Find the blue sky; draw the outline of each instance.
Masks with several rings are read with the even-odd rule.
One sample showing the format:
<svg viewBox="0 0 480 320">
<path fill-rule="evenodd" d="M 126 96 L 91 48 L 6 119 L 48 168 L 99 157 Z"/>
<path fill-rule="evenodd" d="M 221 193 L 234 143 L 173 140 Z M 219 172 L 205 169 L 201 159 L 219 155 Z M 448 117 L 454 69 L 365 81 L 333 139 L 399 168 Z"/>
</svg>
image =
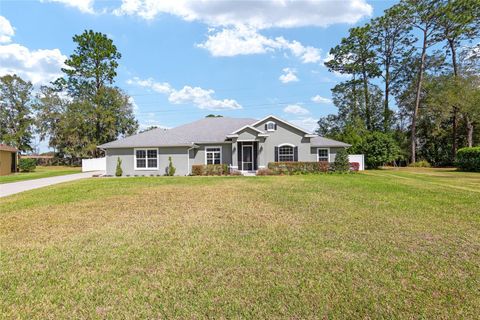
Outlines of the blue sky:
<svg viewBox="0 0 480 320">
<path fill-rule="evenodd" d="M 14 72 L 38 86 L 58 77 L 64 60 L 74 50 L 73 35 L 91 29 L 107 34 L 114 42 L 122 55 L 116 84 L 134 99 L 136 116 L 142 128 L 152 125 L 171 127 L 197 119 L 211 113 L 227 116 L 260 118 L 269 114 L 274 114 L 312 131 L 319 117 L 336 111 L 331 102 L 330 90 L 342 77 L 328 72 L 323 63 L 331 47 L 337 44 L 352 26 L 362 24 L 392 5 L 394 1 L 346 0 L 330 1 L 210 1 L 176 1 L 130 0 L 116 1 L 74 0 L 8 1 L 0 0 L 0 75 Z"/>
</svg>

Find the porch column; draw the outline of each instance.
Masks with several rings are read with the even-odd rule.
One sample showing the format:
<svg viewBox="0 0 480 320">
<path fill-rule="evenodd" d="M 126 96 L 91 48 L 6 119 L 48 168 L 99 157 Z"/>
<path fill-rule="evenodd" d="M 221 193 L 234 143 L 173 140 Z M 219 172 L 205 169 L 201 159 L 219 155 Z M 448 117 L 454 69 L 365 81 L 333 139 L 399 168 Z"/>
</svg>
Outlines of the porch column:
<svg viewBox="0 0 480 320">
<path fill-rule="evenodd" d="M 235 140 L 232 140 L 232 166 L 234 169 L 238 169 L 238 146 L 237 139 L 233 139 Z"/>
<path fill-rule="evenodd" d="M 258 150 L 257 149 L 258 155 L 257 159 L 258 163 L 257 165 L 259 169 L 261 168 L 265 168 L 267 167 L 266 158 L 266 153 L 264 139 L 260 138 L 257 142 Z"/>
</svg>

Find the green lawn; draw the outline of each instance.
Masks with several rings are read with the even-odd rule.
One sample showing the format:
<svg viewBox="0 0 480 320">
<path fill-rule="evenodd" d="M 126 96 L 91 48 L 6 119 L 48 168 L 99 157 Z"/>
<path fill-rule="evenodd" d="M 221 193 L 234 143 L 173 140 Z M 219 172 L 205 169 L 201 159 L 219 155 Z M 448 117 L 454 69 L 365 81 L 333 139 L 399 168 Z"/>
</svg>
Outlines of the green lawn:
<svg viewBox="0 0 480 320">
<path fill-rule="evenodd" d="M 0 184 L 36 179 L 43 178 L 65 175 L 75 173 L 81 173 L 81 167 L 55 166 L 37 166 L 34 172 L 21 172 L 8 175 L 4 176 L 0 176 Z"/>
<path fill-rule="evenodd" d="M 0 199 L 0 318 L 48 319 L 69 318 L 322 318 L 408 318 L 478 319 L 480 306 L 480 175 L 431 169 L 371 171 L 363 174 L 277 177 L 184 177 L 92 178 L 31 191 Z"/>
</svg>

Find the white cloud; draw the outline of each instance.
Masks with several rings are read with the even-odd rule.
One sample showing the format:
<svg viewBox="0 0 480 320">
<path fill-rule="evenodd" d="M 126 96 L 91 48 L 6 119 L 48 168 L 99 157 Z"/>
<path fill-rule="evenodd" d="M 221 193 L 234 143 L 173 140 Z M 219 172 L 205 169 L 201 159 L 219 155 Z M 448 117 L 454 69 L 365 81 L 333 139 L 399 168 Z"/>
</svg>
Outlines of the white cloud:
<svg viewBox="0 0 480 320">
<path fill-rule="evenodd" d="M 94 0 L 40 0 L 43 2 L 54 2 L 63 4 L 70 7 L 75 8 L 79 10 L 83 13 L 85 13 L 94 14 L 95 12 L 94 7 L 93 9 Z"/>
<path fill-rule="evenodd" d="M 0 43 L 7 43 L 11 42 L 11 38 L 13 37 L 15 32 L 9 21 L 5 17 L 1 16 L 0 17 Z"/>
<path fill-rule="evenodd" d="M 260 34 L 253 28 L 245 26 L 239 26 L 232 28 L 227 28 L 209 35 L 206 41 L 196 46 L 208 50 L 212 55 L 217 57 L 222 56 L 232 56 L 240 55 L 261 54 L 269 51 L 273 51 L 276 46 L 275 41 L 267 38 Z M 212 33 L 216 29 L 211 29 Z"/>
<path fill-rule="evenodd" d="M 288 121 L 295 125 L 304 129 L 309 132 L 315 132 L 318 127 L 318 119 L 314 119 L 313 117 L 301 117 L 301 118 L 290 120 Z"/>
<path fill-rule="evenodd" d="M 338 23 L 345 23 L 354 24 L 364 17 L 372 14 L 373 7 L 364 0 L 345 0 L 341 1 L 323 0 L 289 0 L 237 1 L 231 1 L 205 0 L 201 1 L 189 0 L 122 0 L 122 5 L 113 12 L 118 15 L 137 15 L 145 19 L 150 20 L 161 14 L 169 14 L 177 16 L 187 21 L 199 21 L 212 26 L 220 26 L 246 24 L 259 29 L 276 27 L 285 28 L 312 26 L 324 27 Z"/>
<path fill-rule="evenodd" d="M 285 84 L 291 82 L 295 82 L 299 81 L 298 77 L 296 75 L 296 70 L 291 68 L 285 68 L 281 71 L 285 72 L 279 78 L 280 81 Z"/>
<path fill-rule="evenodd" d="M 321 95 L 317 95 L 313 97 L 312 96 L 311 101 L 312 101 L 316 103 L 323 104 L 331 104 L 332 102 L 332 100 L 324 97 L 319 96 Z"/>
<path fill-rule="evenodd" d="M 197 87 L 185 86 L 179 90 L 173 88 L 167 83 L 159 83 L 150 78 L 146 80 L 143 80 L 136 77 L 135 78 L 128 80 L 127 83 L 134 84 L 151 89 L 157 92 L 168 95 L 168 100 L 174 104 L 186 104 L 190 103 L 201 109 L 212 110 L 226 110 L 241 109 L 242 107 L 236 100 L 230 99 L 226 99 L 220 100 L 213 98 L 214 90 L 208 89 L 208 90 Z"/>
<path fill-rule="evenodd" d="M 134 77 L 133 79 L 129 79 L 127 80 L 127 84 L 135 84 L 140 86 L 149 88 L 155 91 L 160 93 L 167 94 L 171 92 L 172 90 L 170 84 L 165 82 L 161 83 L 156 82 L 151 78 L 144 80 L 137 78 L 139 77 Z"/>
<path fill-rule="evenodd" d="M 0 77 L 9 74 L 16 74 L 25 80 L 30 81 L 35 85 L 40 85 L 45 84 L 56 79 L 62 75 L 61 68 L 65 66 L 64 61 L 68 58 L 61 53 L 59 49 L 45 49 L 31 50 L 26 47 L 16 43 L 10 43 L 15 33 L 13 28 L 8 20 L 0 15 Z M 1 43 L 8 43 L 2 45 Z"/>
<path fill-rule="evenodd" d="M 283 111 L 286 113 L 298 115 L 306 115 L 310 113 L 309 110 L 297 104 L 293 105 L 289 105 L 284 108 Z"/>
<path fill-rule="evenodd" d="M 61 53 L 59 49 L 46 49 L 32 50 L 19 44 L 10 44 L 6 45 L 0 45 L 0 76 L 8 74 L 16 74 L 25 80 L 29 80 L 35 85 L 45 84 L 56 79 L 62 75 L 61 68 L 65 66 L 64 61 L 68 58 Z"/>
<path fill-rule="evenodd" d="M 321 49 L 309 46 L 305 46 L 297 41 L 289 41 L 282 37 L 278 37 L 274 39 L 266 37 L 260 34 L 257 29 L 246 25 L 238 25 L 221 29 L 211 28 L 206 41 L 196 46 L 208 50 L 213 56 L 220 57 L 228 57 L 240 55 L 260 54 L 282 50 L 290 52 L 293 56 L 298 58 L 304 63 L 318 63 L 321 59 Z"/>
</svg>

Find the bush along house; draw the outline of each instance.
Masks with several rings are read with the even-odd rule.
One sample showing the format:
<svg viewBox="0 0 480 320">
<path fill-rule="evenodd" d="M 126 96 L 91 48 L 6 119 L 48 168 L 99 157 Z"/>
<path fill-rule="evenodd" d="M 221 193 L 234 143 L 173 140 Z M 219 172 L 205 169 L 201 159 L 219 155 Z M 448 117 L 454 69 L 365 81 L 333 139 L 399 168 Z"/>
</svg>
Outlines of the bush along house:
<svg viewBox="0 0 480 320">
<path fill-rule="evenodd" d="M 269 163 L 276 162 L 333 162 L 338 151 L 349 147 L 349 144 L 322 137 L 308 132 L 303 129 L 275 116 L 271 115 L 259 120 L 245 118 L 209 117 L 170 129 L 158 128 L 104 144 L 99 146 L 106 153 L 106 175 L 115 175 L 118 159 L 121 159 L 123 175 L 136 176 L 163 175 L 167 174 L 170 156 L 175 169 L 175 175 L 192 175 L 192 166 L 205 165 L 221 165 L 231 171 L 238 171 L 242 173 L 254 173 L 261 168 L 267 168 Z"/>
</svg>

